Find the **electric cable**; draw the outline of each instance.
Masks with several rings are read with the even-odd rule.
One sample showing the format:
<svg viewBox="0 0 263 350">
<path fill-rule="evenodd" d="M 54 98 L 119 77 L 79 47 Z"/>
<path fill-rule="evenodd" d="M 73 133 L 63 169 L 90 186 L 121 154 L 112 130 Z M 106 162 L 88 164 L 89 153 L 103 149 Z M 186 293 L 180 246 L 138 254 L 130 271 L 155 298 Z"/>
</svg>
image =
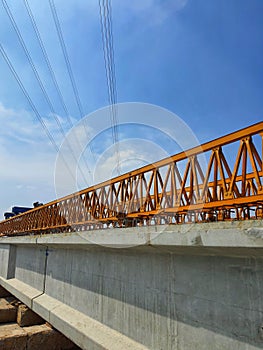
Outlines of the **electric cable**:
<svg viewBox="0 0 263 350">
<path fill-rule="evenodd" d="M 2 0 L 2 3 L 11 23 L 14 30 L 15 31 L 21 45 L 30 65 L 32 70 L 41 90 L 50 109 L 53 117 L 55 120 L 57 124 L 61 134 L 64 138 L 65 140 L 66 136 L 66 135 L 63 128 L 61 123 L 56 113 L 53 105 L 44 86 L 40 77 L 38 71 L 28 50 L 24 40 L 15 20 L 15 19 L 6 1 L 7 0 Z M 76 161 L 78 165 L 78 161 L 70 144 L 68 142 L 69 150 Z M 89 185 L 88 184 L 85 176 L 83 170 L 79 167 L 81 175 L 82 175 L 83 179 L 86 183 L 87 187 Z M 89 167 L 88 170 L 90 172 Z"/>
<path fill-rule="evenodd" d="M 111 3 L 106 0 L 99 0 L 99 7 L 101 30 L 103 51 L 104 61 L 106 76 L 106 80 L 108 91 L 108 97 L 110 108 L 110 114 L 111 126 L 113 142 L 115 148 L 116 162 L 116 170 L 120 175 L 120 163 L 119 148 L 118 129 L 117 106 L 116 107 L 117 102 L 116 79 L 114 59 L 113 37 L 112 30 L 112 24 Z"/>
<path fill-rule="evenodd" d="M 78 108 L 81 120 L 84 116 L 84 112 L 80 97 L 75 80 L 70 61 L 65 42 L 62 30 L 55 5 L 54 0 L 49 0 L 50 9 L 51 9 L 52 16 L 56 29 L 62 51 L 64 58 L 67 70 L 70 80 L 73 91 Z M 87 138 L 91 138 L 85 124 L 83 122 L 83 124 Z M 93 148 L 91 144 L 89 144 L 89 148 L 94 159 L 95 161 L 95 158 Z"/>
<path fill-rule="evenodd" d="M 61 104 L 65 113 L 68 122 L 71 128 L 73 128 L 73 124 L 70 118 L 70 116 L 69 111 L 67 107 L 60 88 L 59 87 L 54 70 L 52 66 L 44 44 L 39 31 L 37 24 L 30 6 L 27 0 L 24 0 L 25 7 L 35 34 L 43 55 L 45 61 L 47 66 L 54 85 L 58 95 L 60 99 Z M 83 157 L 83 159 L 85 163 L 86 168 L 87 168 L 89 173 L 91 173 L 88 163 L 85 157 Z M 78 166 L 79 168 L 83 178 L 86 182 L 85 176 L 82 169 L 81 169 L 79 163 Z M 75 137 L 79 147 L 81 148 L 81 145 L 79 140 L 75 132 L 74 133 Z M 72 153 L 74 153 L 71 146 L 69 145 L 72 151 Z"/>
<path fill-rule="evenodd" d="M 1 43 L 0 46 L 0 51 L 2 56 L 7 64 L 17 83 L 32 109 L 45 132 L 51 143 L 57 153 L 59 152 L 59 148 L 56 143 L 52 135 L 46 125 L 38 110 L 33 102 L 31 98 L 18 75 L 6 52 Z M 75 180 L 75 178 L 72 172 L 67 163 L 62 155 L 64 163 L 74 180 Z"/>
</svg>

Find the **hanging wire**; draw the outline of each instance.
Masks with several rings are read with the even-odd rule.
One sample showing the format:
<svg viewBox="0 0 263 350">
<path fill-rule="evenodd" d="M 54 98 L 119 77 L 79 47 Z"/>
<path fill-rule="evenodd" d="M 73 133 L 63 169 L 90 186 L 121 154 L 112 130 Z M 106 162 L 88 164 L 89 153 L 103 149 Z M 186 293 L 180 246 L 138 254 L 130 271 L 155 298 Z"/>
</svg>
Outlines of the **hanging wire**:
<svg viewBox="0 0 263 350">
<path fill-rule="evenodd" d="M 52 145 L 57 153 L 59 152 L 59 148 L 56 143 L 52 135 L 48 129 L 44 120 L 41 116 L 38 110 L 34 104 L 31 98 L 18 75 L 6 52 L 1 43 L 0 46 L 0 51 L 2 56 L 7 64 L 17 83 L 28 102 L 35 114 L 39 122 L 44 130 Z M 75 178 L 68 164 L 63 156 L 62 157 L 62 158 L 66 167 L 73 179 L 74 180 L 76 179 Z"/>
<path fill-rule="evenodd" d="M 55 23 L 56 30 L 59 40 L 62 51 L 64 58 L 67 70 L 70 80 L 73 91 L 78 108 L 81 120 L 84 116 L 84 112 L 80 97 L 74 77 L 74 75 L 71 67 L 70 60 L 68 55 L 66 46 L 62 30 L 58 16 L 55 4 L 53 0 L 49 0 L 49 3 L 54 23 Z M 87 138 L 89 139 L 90 137 L 89 133 L 85 124 L 83 124 Z M 89 144 L 89 147 L 95 161 L 95 158 L 93 148 L 91 144 Z"/>
<path fill-rule="evenodd" d="M 100 18 L 101 30 L 104 61 L 106 76 L 107 85 L 108 91 L 108 97 L 110 108 L 110 115 L 112 135 L 113 142 L 115 150 L 116 162 L 116 170 L 119 175 L 121 171 L 120 164 L 119 145 L 118 128 L 117 105 L 116 107 L 117 101 L 116 78 L 115 70 L 114 55 L 113 39 L 112 28 L 112 16 L 111 5 L 110 1 L 106 0 L 99 0 L 99 6 Z"/>
<path fill-rule="evenodd" d="M 65 114 L 67 118 L 67 120 L 71 128 L 73 128 L 73 125 L 68 108 L 67 109 L 66 103 L 58 83 L 56 77 L 55 73 L 53 68 L 46 50 L 37 25 L 36 21 L 30 6 L 27 0 L 24 0 L 25 7 L 27 11 L 27 13 L 30 19 L 34 32 L 36 36 L 48 69 L 54 85 L 58 95 Z M 81 145 L 78 137 L 75 130 L 74 131 L 74 135 L 78 145 L 81 150 Z M 89 173 L 91 173 L 86 157 L 82 157 L 85 163 L 86 168 L 87 168 Z M 82 170 L 78 163 L 78 165 L 83 177 L 84 177 L 83 171 Z"/>
<path fill-rule="evenodd" d="M 66 133 L 65 133 L 61 123 L 56 113 L 53 105 L 43 84 L 37 69 L 29 52 L 26 45 L 21 33 L 18 27 L 10 9 L 10 8 L 7 3 L 6 0 L 2 0 L 2 3 L 11 23 L 14 30 L 15 31 L 21 45 L 30 65 L 36 79 L 44 96 L 47 103 L 51 111 L 52 115 L 56 122 L 58 126 L 60 132 L 65 139 L 66 137 Z M 70 144 L 68 144 L 69 148 L 69 150 L 76 161 L 78 165 L 78 161 Z M 86 177 L 82 169 L 79 167 L 81 175 L 86 183 L 88 186 L 87 182 Z M 88 167 L 89 173 L 90 171 Z"/>
<path fill-rule="evenodd" d="M 72 129 L 73 125 L 68 108 L 67 108 L 64 97 L 58 84 L 54 70 L 52 66 L 44 44 L 39 31 L 37 24 L 30 6 L 27 0 L 24 0 L 25 7 L 27 11 L 27 13 L 29 17 L 36 36 L 40 47 L 47 66 L 49 70 L 52 80 L 57 92 L 59 97 L 65 114 L 67 118 L 67 121 Z"/>
</svg>

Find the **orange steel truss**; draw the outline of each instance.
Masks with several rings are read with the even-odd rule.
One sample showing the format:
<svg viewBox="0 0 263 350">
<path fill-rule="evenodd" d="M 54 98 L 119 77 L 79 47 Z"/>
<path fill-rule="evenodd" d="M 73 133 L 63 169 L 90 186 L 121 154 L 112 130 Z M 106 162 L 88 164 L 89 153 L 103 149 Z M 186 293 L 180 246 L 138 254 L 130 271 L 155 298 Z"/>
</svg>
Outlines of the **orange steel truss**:
<svg viewBox="0 0 263 350">
<path fill-rule="evenodd" d="M 4 221 L 0 222 L 0 235 L 35 234 L 100 229 L 110 227 L 126 227 L 157 224 L 174 224 L 228 220 L 239 220 L 263 218 L 263 157 L 263 121 L 251 126 L 167 158 L 107 181 L 54 201 Z"/>
</svg>

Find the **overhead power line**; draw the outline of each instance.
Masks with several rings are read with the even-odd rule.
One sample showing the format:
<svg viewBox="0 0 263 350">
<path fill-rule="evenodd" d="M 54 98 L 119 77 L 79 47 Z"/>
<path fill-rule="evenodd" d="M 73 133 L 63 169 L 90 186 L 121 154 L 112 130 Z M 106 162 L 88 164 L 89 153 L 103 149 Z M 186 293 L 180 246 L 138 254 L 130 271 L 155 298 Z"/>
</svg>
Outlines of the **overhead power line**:
<svg viewBox="0 0 263 350">
<path fill-rule="evenodd" d="M 64 58 L 67 70 L 70 80 L 72 88 L 75 98 L 77 106 L 79 111 L 80 118 L 81 120 L 84 116 L 84 112 L 79 93 L 77 87 L 72 69 L 64 38 L 62 30 L 55 5 L 54 0 L 49 0 L 49 3 L 53 19 L 56 29 L 60 44 Z M 85 132 L 87 138 L 90 139 L 90 135 L 84 122 L 83 125 Z M 90 142 L 88 146 L 94 159 L 95 160 L 93 148 Z"/>
<path fill-rule="evenodd" d="M 56 113 L 53 105 L 50 99 L 42 81 L 28 49 L 22 35 L 20 31 L 13 15 L 6 1 L 7 0 L 2 0 L 2 3 L 7 14 L 9 18 L 13 28 L 16 34 L 25 54 L 36 79 L 41 90 L 49 107 L 52 114 L 52 116 L 55 120 L 59 129 L 60 132 L 63 137 L 63 138 L 67 140 L 66 134 L 58 117 Z M 86 183 L 86 185 L 88 185 L 86 177 L 83 171 L 80 167 L 77 159 L 71 145 L 68 143 L 69 150 L 73 158 L 76 162 L 78 164 L 81 175 Z M 89 172 L 90 172 L 88 165 L 86 164 L 87 167 Z M 44 51 L 45 53 L 45 48 Z M 52 71 L 52 66 L 51 69 Z"/>
<path fill-rule="evenodd" d="M 120 166 L 119 143 L 118 121 L 117 110 L 117 100 L 116 77 L 115 71 L 114 52 L 113 40 L 112 23 L 112 14 L 111 1 L 105 0 L 99 0 L 99 6 L 100 18 L 102 41 L 103 51 L 107 85 L 108 91 L 108 98 L 110 110 L 110 115 L 112 135 L 113 142 L 115 150 L 116 162 L 116 169 L 119 175 L 121 171 Z"/>
<path fill-rule="evenodd" d="M 13 28 L 16 33 L 17 36 L 23 50 L 27 58 L 35 77 L 44 96 L 47 103 L 56 122 L 62 135 L 65 136 L 65 133 L 62 126 L 60 121 L 55 112 L 54 106 L 53 105 L 43 84 L 37 69 L 30 54 L 20 31 L 13 16 L 9 6 L 6 1 L 7 0 L 2 0 L 2 3 L 7 14 L 9 18 Z"/>
<path fill-rule="evenodd" d="M 0 51 L 2 56 L 7 64 L 17 83 L 28 102 L 35 114 L 39 122 L 44 130 L 52 145 L 57 153 L 59 152 L 59 148 L 56 143 L 52 135 L 48 129 L 44 121 L 35 105 L 30 97 L 19 76 L 9 58 L 2 45 L 1 43 L 0 46 Z M 64 158 L 62 158 L 69 172 L 73 178 L 74 180 L 75 178 L 71 170 Z"/>
<path fill-rule="evenodd" d="M 24 0 L 25 7 L 26 9 L 32 25 L 33 29 L 38 41 L 40 47 L 47 66 L 49 70 L 52 80 L 57 92 L 60 99 L 61 103 L 69 125 L 71 126 L 69 127 L 74 127 L 71 119 L 70 118 L 70 114 L 68 109 L 64 98 L 58 83 L 56 77 L 54 70 L 51 63 L 41 36 L 34 16 L 30 6 L 27 0 Z"/>
<path fill-rule="evenodd" d="M 33 28 L 34 32 L 36 36 L 40 47 L 47 66 L 51 77 L 56 90 L 61 102 L 61 104 L 66 115 L 67 119 L 68 122 L 71 128 L 73 128 L 73 124 L 70 118 L 70 114 L 68 109 L 64 98 L 58 83 L 56 77 L 54 70 L 51 63 L 43 41 L 41 36 L 34 16 L 30 6 L 27 0 L 24 0 L 24 3 Z M 89 166 L 85 157 L 83 157 L 85 165 L 89 173 L 91 172 Z M 74 133 L 75 137 L 79 147 L 81 148 L 81 145 L 79 139 L 76 134 L 74 131 Z M 86 179 L 82 170 L 79 165 L 80 172 L 81 172 L 84 179 Z"/>
<path fill-rule="evenodd" d="M 50 7 L 52 15 L 55 25 L 57 33 L 62 50 L 66 65 L 68 73 L 70 79 L 74 94 L 80 114 L 81 118 L 84 116 L 84 113 L 82 105 L 77 87 L 74 77 L 69 58 L 67 51 L 66 46 L 63 35 L 56 8 L 55 4 L 53 0 L 49 0 Z"/>
<path fill-rule="evenodd" d="M 2 0 L 2 3 L 7 14 L 9 18 L 13 28 L 17 36 L 23 50 L 26 56 L 32 70 L 40 88 L 50 109 L 51 113 L 57 124 L 60 132 L 62 136 L 66 139 L 66 134 L 58 117 L 56 113 L 53 105 L 50 99 L 42 81 L 28 49 L 23 38 L 8 4 L 7 4 L 6 0 Z M 78 161 L 70 144 L 68 144 L 69 150 L 71 153 L 77 164 L 78 164 Z M 86 177 L 82 169 L 79 167 L 82 176 L 87 185 Z M 88 167 L 88 171 L 90 171 L 89 169 Z"/>
</svg>

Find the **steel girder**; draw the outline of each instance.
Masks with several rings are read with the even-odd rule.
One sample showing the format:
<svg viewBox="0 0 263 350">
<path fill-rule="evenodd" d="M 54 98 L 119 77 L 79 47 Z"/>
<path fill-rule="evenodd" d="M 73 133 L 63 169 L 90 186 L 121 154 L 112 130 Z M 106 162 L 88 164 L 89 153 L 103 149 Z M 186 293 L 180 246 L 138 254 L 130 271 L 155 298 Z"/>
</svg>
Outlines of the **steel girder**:
<svg viewBox="0 0 263 350">
<path fill-rule="evenodd" d="M 262 156 L 263 140 L 263 121 L 256 124 L 196 147 L 117 177 L 33 209 L 27 212 L 0 222 L 0 235 L 32 234 L 100 229 L 110 227 L 121 227 L 160 224 L 176 224 L 192 222 L 201 222 L 225 220 L 242 220 L 263 217 L 263 160 Z M 207 163 L 201 161 L 205 155 Z"/>
</svg>

